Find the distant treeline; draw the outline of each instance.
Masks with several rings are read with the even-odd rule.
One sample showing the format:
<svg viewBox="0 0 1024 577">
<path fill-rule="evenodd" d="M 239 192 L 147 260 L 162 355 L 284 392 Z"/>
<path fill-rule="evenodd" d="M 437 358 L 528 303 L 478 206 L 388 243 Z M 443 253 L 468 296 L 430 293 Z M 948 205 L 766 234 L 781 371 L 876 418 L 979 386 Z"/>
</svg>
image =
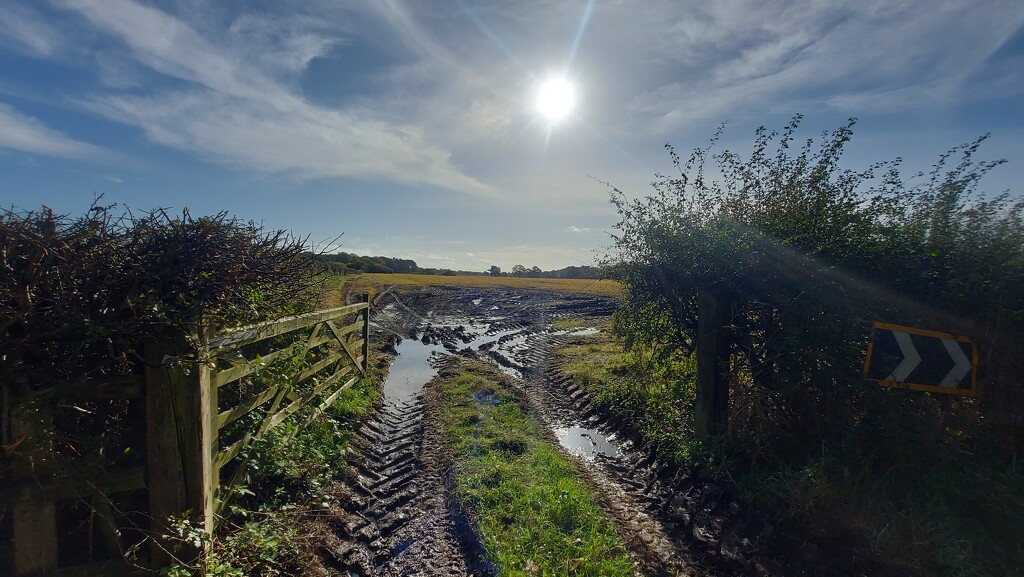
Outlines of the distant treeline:
<svg viewBox="0 0 1024 577">
<path fill-rule="evenodd" d="M 442 268 L 420 268 L 414 260 L 380 256 L 364 256 L 343 252 L 331 254 L 312 254 L 313 259 L 326 264 L 331 271 L 337 274 L 346 274 L 362 272 L 379 273 L 397 273 L 430 274 L 450 276 L 483 276 L 519 276 L 537 278 L 596 279 L 601 277 L 601 269 L 590 266 L 570 266 L 559 270 L 543 271 L 535 266 L 528 269 L 521 265 L 516 265 L 511 273 L 502 273 L 497 266 L 491 266 L 487 271 L 467 271 Z"/>
</svg>

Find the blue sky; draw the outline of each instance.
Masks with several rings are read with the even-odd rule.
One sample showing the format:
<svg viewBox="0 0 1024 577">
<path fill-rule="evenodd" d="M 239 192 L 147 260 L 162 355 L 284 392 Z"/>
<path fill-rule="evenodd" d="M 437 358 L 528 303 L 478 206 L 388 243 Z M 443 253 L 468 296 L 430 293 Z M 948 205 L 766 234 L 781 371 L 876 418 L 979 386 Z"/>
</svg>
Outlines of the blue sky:
<svg viewBox="0 0 1024 577">
<path fill-rule="evenodd" d="M 728 122 L 722 145 L 743 151 L 757 126 L 781 127 L 796 111 L 805 115 L 804 136 L 834 128 L 853 115 L 861 119 L 845 160 L 852 168 L 902 155 L 908 171 L 926 170 L 942 151 L 991 131 L 981 156 L 1009 160 L 990 175 L 983 189 L 1019 193 L 1024 167 L 1024 6 L 1019 0 L 819 1 L 594 1 L 364 0 L 247 1 L 3 0 L 0 22 L 0 205 L 77 213 L 97 196 L 138 209 L 189 207 L 194 214 L 224 211 L 320 241 L 343 233 L 340 250 L 416 259 L 419 265 L 477 270 L 521 264 L 548 269 L 591 262 L 616 218 L 600 179 L 638 195 L 646 193 L 654 174 L 672 169 L 662 146 L 669 142 L 684 150 L 704 144 L 720 122 Z M 541 81 L 563 73 L 576 89 L 576 105 L 568 117 L 554 124 L 539 115 L 534 99 Z"/>
</svg>

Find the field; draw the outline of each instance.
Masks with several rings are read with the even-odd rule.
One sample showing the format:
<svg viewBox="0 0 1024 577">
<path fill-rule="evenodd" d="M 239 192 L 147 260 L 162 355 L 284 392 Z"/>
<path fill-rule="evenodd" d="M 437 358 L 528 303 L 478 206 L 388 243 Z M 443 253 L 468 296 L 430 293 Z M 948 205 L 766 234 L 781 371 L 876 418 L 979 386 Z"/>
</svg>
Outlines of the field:
<svg viewBox="0 0 1024 577">
<path fill-rule="evenodd" d="M 331 306 L 337 306 L 343 293 L 361 294 L 368 293 L 373 298 L 381 291 L 390 286 L 406 289 L 429 286 L 486 288 L 505 287 L 521 289 L 535 289 L 585 294 L 614 296 L 621 292 L 623 286 L 615 280 L 530 278 L 479 276 L 458 276 L 402 274 L 364 273 L 355 275 L 336 276 L 329 281 L 327 303 Z"/>
</svg>

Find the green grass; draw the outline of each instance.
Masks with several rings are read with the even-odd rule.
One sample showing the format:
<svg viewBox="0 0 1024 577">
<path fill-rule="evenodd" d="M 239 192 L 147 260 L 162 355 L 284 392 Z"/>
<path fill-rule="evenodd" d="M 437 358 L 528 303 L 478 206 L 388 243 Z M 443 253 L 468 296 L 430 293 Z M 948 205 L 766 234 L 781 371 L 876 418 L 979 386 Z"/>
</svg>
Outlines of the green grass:
<svg viewBox="0 0 1024 577">
<path fill-rule="evenodd" d="M 840 554 L 873 560 L 900 574 L 969 577 L 991 577 L 1020 574 L 1024 563 L 1024 466 L 1005 450 L 991 447 L 983 434 L 968 439 L 935 426 L 922 427 L 899 413 L 884 416 L 889 420 L 905 419 L 900 436 L 865 441 L 864 431 L 852 430 L 847 447 L 835 447 L 811 440 L 815 450 L 798 453 L 785 453 L 769 438 L 756 447 L 735 434 L 712 447 L 701 446 L 692 433 L 693 364 L 687 359 L 653 363 L 640 354 L 626 353 L 610 334 L 601 333 L 575 339 L 574 343 L 555 352 L 572 381 L 592 393 L 598 405 L 632 423 L 663 458 L 678 461 L 700 459 L 712 466 L 708 469 L 735 483 L 745 501 L 763 516 L 797 534 L 826 546 L 826 555 Z M 927 425 L 942 417 L 929 413 L 921 420 Z"/>
<path fill-rule="evenodd" d="M 657 450 L 663 459 L 677 463 L 693 458 L 702 452 L 702 447 L 693 440 L 692 412 L 695 395 L 691 359 L 678 359 L 656 363 L 639 352 L 626 353 L 608 330 L 600 333 L 577 337 L 573 344 L 554 351 L 562 371 L 571 377 L 573 383 L 591 394 L 597 407 L 626 420 Z"/>
<path fill-rule="evenodd" d="M 490 366 L 473 364 L 471 369 L 441 380 L 439 386 L 440 420 L 456 459 L 455 489 L 456 497 L 479 531 L 486 554 L 501 576 L 544 575 L 548 576 L 577 575 L 604 576 L 631 575 L 633 567 L 612 524 L 603 516 L 590 491 L 572 464 L 558 453 L 543 436 L 541 426 L 524 411 L 519 401 Z"/>
</svg>

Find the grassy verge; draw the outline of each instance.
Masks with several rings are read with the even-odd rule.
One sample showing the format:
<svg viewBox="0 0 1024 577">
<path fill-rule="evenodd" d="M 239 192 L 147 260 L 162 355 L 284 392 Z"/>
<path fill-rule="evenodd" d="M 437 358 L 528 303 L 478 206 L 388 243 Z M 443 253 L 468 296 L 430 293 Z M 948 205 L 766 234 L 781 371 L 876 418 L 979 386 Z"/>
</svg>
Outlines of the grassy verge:
<svg viewBox="0 0 1024 577">
<path fill-rule="evenodd" d="M 525 412 L 520 401 L 504 383 L 503 377 L 487 364 L 467 363 L 457 371 L 446 371 L 431 394 L 438 406 L 439 419 L 456 461 L 454 480 L 456 498 L 475 524 L 489 560 L 501 576 L 538 575 L 630 575 L 634 569 L 612 525 L 603 515 L 576 469 L 545 439 L 540 425 Z"/>
<path fill-rule="evenodd" d="M 590 391 L 599 406 L 628 420 L 667 460 L 701 459 L 711 464 L 711 470 L 735 483 L 743 498 L 758 511 L 793 534 L 819 544 L 828 554 L 856 558 L 855 566 L 883 567 L 887 573 L 914 575 L 995 576 L 1018 574 L 1024 565 L 1024 526 L 1018 520 L 1024 516 L 1024 468 L 1011 451 L 995 451 L 978 437 L 970 441 L 949 428 L 933 434 L 908 421 L 906 437 L 867 445 L 852 430 L 850 443 L 842 448 L 818 443 L 815 451 L 788 453 L 777 449 L 770 441 L 754 448 L 736 434 L 714 447 L 703 447 L 692 438 L 693 366 L 688 359 L 654 363 L 640 355 L 623 353 L 621 346 L 606 332 L 584 337 L 556 352 L 572 381 Z"/>
<path fill-rule="evenodd" d="M 702 454 L 702 447 L 693 441 L 693 423 L 692 414 L 695 395 L 692 360 L 678 359 L 656 362 L 640 353 L 625 353 L 609 332 L 578 337 L 575 343 L 554 351 L 564 372 L 570 376 L 575 384 L 592 395 L 596 407 L 625 419 L 666 461 L 678 463 Z"/>
</svg>

